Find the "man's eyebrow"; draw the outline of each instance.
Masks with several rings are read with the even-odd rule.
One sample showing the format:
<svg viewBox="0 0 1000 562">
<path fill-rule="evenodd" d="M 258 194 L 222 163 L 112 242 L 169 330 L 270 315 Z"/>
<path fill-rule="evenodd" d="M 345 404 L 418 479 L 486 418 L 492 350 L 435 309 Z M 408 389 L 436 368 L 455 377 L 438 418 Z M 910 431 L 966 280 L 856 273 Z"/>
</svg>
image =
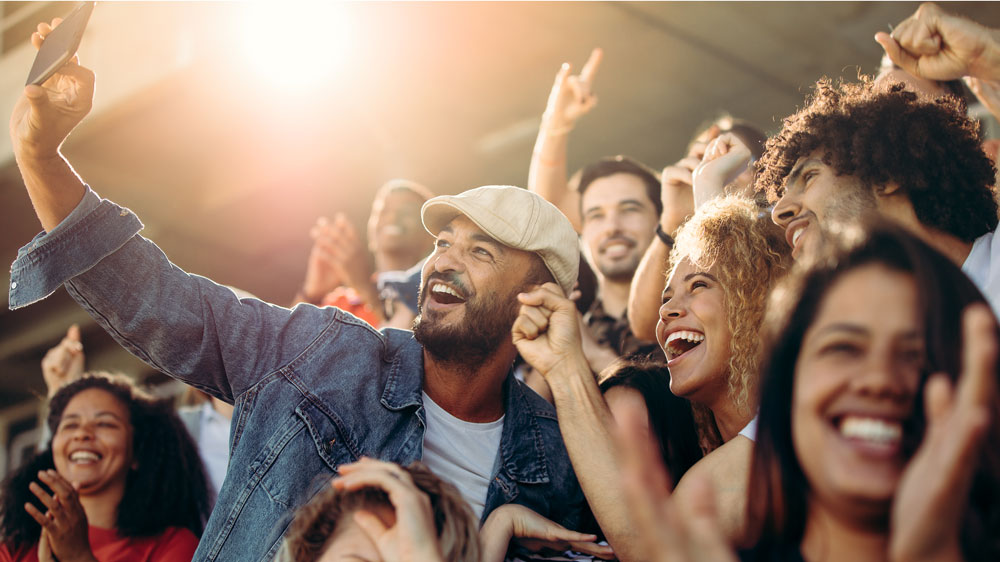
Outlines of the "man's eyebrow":
<svg viewBox="0 0 1000 562">
<path fill-rule="evenodd" d="M 487 235 L 479 233 L 475 233 L 470 236 L 473 240 L 489 244 L 497 248 L 502 251 L 505 246 L 496 240 L 492 238 Z"/>
<path fill-rule="evenodd" d="M 621 207 L 627 205 L 634 205 L 642 207 L 646 206 L 642 201 L 635 199 L 630 198 L 628 199 L 624 199 L 616 203 L 616 207 Z M 590 207 L 583 210 L 583 214 L 585 215 L 595 211 L 599 211 L 601 209 L 600 205 L 595 205 Z"/>
<path fill-rule="evenodd" d="M 626 205 L 636 205 L 641 207 L 645 207 L 644 203 L 639 200 L 635 199 L 624 199 L 626 200 L 619 201 L 618 204 L 619 207 Z"/>
<path fill-rule="evenodd" d="M 818 162 L 819 160 L 815 158 L 808 158 L 797 163 L 793 168 L 786 180 L 785 185 L 789 185 L 794 184 L 802 173 L 803 169 L 808 165 Z"/>
</svg>

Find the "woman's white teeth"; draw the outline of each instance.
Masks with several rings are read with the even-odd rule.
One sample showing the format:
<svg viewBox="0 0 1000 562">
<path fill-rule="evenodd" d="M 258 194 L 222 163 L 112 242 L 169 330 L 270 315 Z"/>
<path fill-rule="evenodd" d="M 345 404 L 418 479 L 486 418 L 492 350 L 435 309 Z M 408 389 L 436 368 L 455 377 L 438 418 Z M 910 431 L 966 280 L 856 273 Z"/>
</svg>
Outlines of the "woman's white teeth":
<svg viewBox="0 0 1000 562">
<path fill-rule="evenodd" d="M 860 417 L 845 417 L 840 424 L 840 433 L 847 438 L 858 439 L 883 444 L 892 444 L 900 441 L 902 437 L 902 427 L 900 423 L 883 419 Z"/>
<path fill-rule="evenodd" d="M 800 228 L 793 234 L 792 241 L 793 246 L 797 245 L 798 240 L 802 235 L 803 234 L 805 229 L 804 228 Z"/>
<path fill-rule="evenodd" d="M 100 458 L 96 453 L 89 451 L 76 451 L 69 456 L 69 460 L 72 462 L 97 462 Z"/>
<path fill-rule="evenodd" d="M 706 337 L 702 334 L 691 331 L 682 330 L 671 333 L 667 338 L 666 346 L 671 359 L 683 354 L 701 343 Z"/>
<path fill-rule="evenodd" d="M 451 288 L 445 285 L 439 283 L 434 285 L 431 289 L 432 293 L 442 293 L 450 295 L 460 299 L 464 298 L 458 293 L 458 292 Z"/>
<path fill-rule="evenodd" d="M 699 343 L 705 339 L 705 336 L 696 332 L 688 331 L 678 331 L 670 334 L 667 339 L 667 344 L 674 342 L 675 340 L 682 339 L 689 342 L 695 343 Z"/>
</svg>

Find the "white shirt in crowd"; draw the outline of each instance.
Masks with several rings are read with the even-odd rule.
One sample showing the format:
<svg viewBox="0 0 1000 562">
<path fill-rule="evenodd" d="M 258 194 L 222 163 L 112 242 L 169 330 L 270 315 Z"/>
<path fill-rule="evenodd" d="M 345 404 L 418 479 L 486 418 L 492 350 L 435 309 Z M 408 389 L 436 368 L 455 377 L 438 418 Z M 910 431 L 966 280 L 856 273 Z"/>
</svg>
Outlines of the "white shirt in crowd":
<svg viewBox="0 0 1000 562">
<path fill-rule="evenodd" d="M 230 420 L 219 413 L 212 407 L 211 402 L 206 402 L 202 405 L 200 415 L 199 434 L 196 440 L 198 445 L 199 454 L 206 468 L 212 488 L 217 496 L 225 477 L 228 465 L 229 455 Z"/>
<path fill-rule="evenodd" d="M 757 427 L 758 417 L 756 414 L 748 423 L 738 434 L 743 436 L 755 442 L 756 441 Z"/>
<path fill-rule="evenodd" d="M 489 485 L 492 477 L 503 429 L 504 417 L 492 422 L 482 423 L 467 422 L 453 416 L 434 402 L 427 394 L 423 392 L 423 403 L 426 415 L 426 430 L 424 434 L 422 462 L 437 476 L 456 486 L 473 511 L 477 519 L 481 518 Z"/>
<path fill-rule="evenodd" d="M 986 297 L 996 315 L 1000 318 L 1000 240 L 996 240 L 995 231 L 987 233 L 976 239 L 971 250 L 962 267 L 962 271 L 968 276 Z"/>
</svg>

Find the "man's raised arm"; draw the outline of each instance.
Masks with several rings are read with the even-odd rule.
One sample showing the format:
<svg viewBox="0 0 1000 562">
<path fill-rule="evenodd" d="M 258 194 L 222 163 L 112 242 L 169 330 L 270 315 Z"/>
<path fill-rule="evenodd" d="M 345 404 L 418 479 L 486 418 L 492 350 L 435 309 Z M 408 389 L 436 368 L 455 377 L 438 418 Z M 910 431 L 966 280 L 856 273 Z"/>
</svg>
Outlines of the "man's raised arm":
<svg viewBox="0 0 1000 562">
<path fill-rule="evenodd" d="M 662 210 L 659 222 L 659 231 L 648 247 L 633 276 L 628 300 L 627 313 L 630 329 L 637 338 L 648 341 L 656 341 L 655 329 L 658 320 L 662 293 L 666 279 L 665 274 L 673 244 L 672 235 L 694 211 L 694 197 L 692 187 L 692 173 L 700 161 L 700 156 L 690 155 L 673 165 L 664 168 L 661 177 L 661 192 Z"/>
<path fill-rule="evenodd" d="M 189 274 L 172 264 L 156 245 L 138 235 L 143 225 L 131 211 L 99 197 L 83 183 L 60 153 L 61 144 L 91 109 L 94 92 L 94 73 L 72 60 L 41 86 L 27 86 L 12 113 L 10 127 L 15 155 L 33 206 L 45 231 L 19 250 L 11 269 L 9 306 L 13 309 L 26 306 L 45 298 L 61 286 L 120 344 L 149 365 L 230 403 L 245 391 L 297 357 L 319 338 L 342 330 L 337 312 L 302 306 L 293 311 L 248 298 L 240 299 L 232 290 L 199 276 Z M 37 48 L 52 27 L 42 23 L 32 39 Z"/>
<path fill-rule="evenodd" d="M 925 2 L 916 12 L 895 27 L 891 33 L 880 32 L 875 35 L 875 39 L 884 49 L 891 60 L 909 74 L 923 78 L 942 81 L 964 78 L 972 91 L 995 117 L 1000 121 L 1000 30 L 991 29 L 965 18 L 948 13 L 933 3 Z"/>
<path fill-rule="evenodd" d="M 592 81 L 603 56 L 603 50 L 595 48 L 579 75 L 571 75 L 571 66 L 565 62 L 558 72 L 548 100 L 534 148 L 529 169 L 528 189 L 538 194 L 559 208 L 579 233 L 582 221 L 579 206 L 579 194 L 569 189 L 567 178 L 567 157 L 568 135 L 578 119 L 590 111 L 596 104 L 596 98 L 591 91 Z"/>
<path fill-rule="evenodd" d="M 27 85 L 16 103 L 10 121 L 10 133 L 15 157 L 33 206 L 44 230 L 51 231 L 79 204 L 85 192 L 84 184 L 60 153 L 60 146 L 70 133 L 90 111 L 93 101 L 95 77 L 92 71 L 80 65 L 76 56 L 40 86 Z M 46 36 L 60 20 L 55 19 L 52 26 L 41 22 L 31 38 L 32 44 L 38 49 Z"/>
<path fill-rule="evenodd" d="M 616 425 L 581 349 L 580 336 L 575 305 L 563 296 L 557 285 L 549 283 L 518 297 L 521 307 L 512 329 L 512 338 L 521 356 L 544 377 L 552 391 L 560 428 L 574 471 L 598 524 L 620 560 L 637 560 L 635 522 L 625 503 L 618 448 L 615 439 Z"/>
</svg>

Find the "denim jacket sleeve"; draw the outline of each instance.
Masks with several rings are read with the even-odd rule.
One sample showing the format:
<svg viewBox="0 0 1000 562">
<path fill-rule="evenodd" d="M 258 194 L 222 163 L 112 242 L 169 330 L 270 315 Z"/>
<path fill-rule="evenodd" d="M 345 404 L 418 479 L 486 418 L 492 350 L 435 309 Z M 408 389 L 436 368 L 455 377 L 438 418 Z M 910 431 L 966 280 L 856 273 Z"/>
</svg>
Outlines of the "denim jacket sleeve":
<svg viewBox="0 0 1000 562">
<path fill-rule="evenodd" d="M 131 211 L 99 197 L 89 187 L 78 207 L 51 232 L 40 234 L 20 250 L 11 270 L 10 308 L 23 307 L 45 298 L 64 283 L 69 293 L 126 349 L 155 368 L 230 402 L 248 388 L 287 364 L 311 345 L 322 332 L 339 328 L 337 310 L 303 306 L 291 310 L 250 298 L 238 298 L 232 290 L 203 277 L 186 273 L 172 263 L 156 245 L 137 234 L 143 225 Z"/>
</svg>

